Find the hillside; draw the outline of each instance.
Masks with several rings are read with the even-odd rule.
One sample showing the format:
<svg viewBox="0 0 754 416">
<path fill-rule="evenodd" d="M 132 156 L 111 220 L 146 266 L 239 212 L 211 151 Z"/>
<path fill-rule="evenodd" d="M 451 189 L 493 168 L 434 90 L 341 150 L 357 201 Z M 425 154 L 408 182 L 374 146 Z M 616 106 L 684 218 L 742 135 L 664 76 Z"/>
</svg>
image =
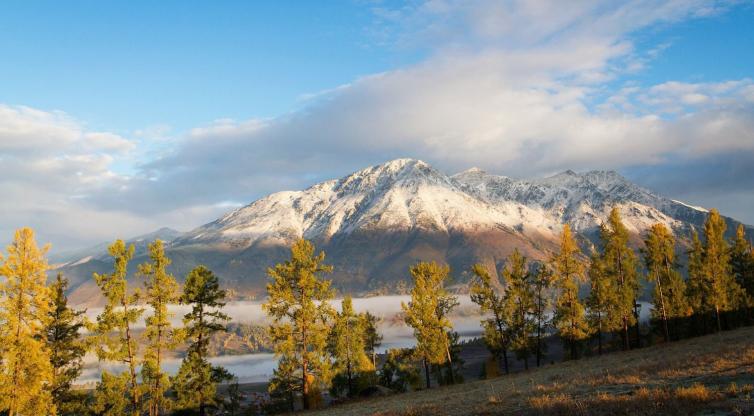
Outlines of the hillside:
<svg viewBox="0 0 754 416">
<path fill-rule="evenodd" d="M 311 414 L 342 415 L 418 416 L 469 415 L 629 415 L 754 414 L 754 328 L 750 327 L 627 352 L 620 352 L 574 361 L 565 362 L 489 380 L 469 382 L 464 384 L 359 401 L 338 406 Z"/>
<path fill-rule="evenodd" d="M 323 182 L 301 191 L 284 191 L 267 196 L 184 234 L 162 229 L 160 235 L 169 236 L 168 253 L 173 260 L 172 271 L 180 278 L 197 264 L 205 264 L 221 277 L 225 286 L 235 289 L 241 296 L 258 297 L 263 295 L 267 267 L 285 258 L 290 242 L 302 237 L 312 240 L 327 253 L 327 262 L 336 268 L 332 278 L 336 288 L 357 293 L 394 292 L 400 281 L 405 280 L 407 267 L 418 260 L 433 260 L 449 264 L 454 272 L 455 283 L 461 285 L 467 281 L 467 272 L 472 264 L 482 262 L 492 269 L 499 268 L 515 247 L 533 259 L 547 259 L 563 224 L 570 223 L 587 253 L 596 241 L 599 226 L 613 206 L 618 208 L 637 245 L 641 233 L 656 222 L 665 223 L 683 241 L 703 223 L 707 210 L 668 199 L 640 187 L 612 171 L 593 171 L 580 174 L 568 171 L 547 178 L 517 179 L 488 174 L 476 168 L 454 175 L 448 175 L 419 160 L 399 159 L 364 169 L 342 178 Z M 92 292 L 91 272 L 108 270 L 108 256 L 90 254 L 84 259 L 73 259 L 60 269 L 71 278 L 75 301 L 90 299 Z M 138 239 L 136 262 L 144 261 L 144 239 Z M 728 218 L 731 231 L 737 222 Z"/>
</svg>

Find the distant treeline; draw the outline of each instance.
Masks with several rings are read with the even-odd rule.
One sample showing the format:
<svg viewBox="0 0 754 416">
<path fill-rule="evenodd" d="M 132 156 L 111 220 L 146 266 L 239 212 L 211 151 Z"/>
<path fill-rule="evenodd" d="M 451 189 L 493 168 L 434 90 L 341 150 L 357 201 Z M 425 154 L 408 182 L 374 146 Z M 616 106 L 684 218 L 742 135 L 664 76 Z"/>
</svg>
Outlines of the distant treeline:
<svg viewBox="0 0 754 416">
<path fill-rule="evenodd" d="M 188 415 L 269 413 L 313 408 L 358 396 L 376 395 L 462 382 L 459 337 L 448 317 L 459 301 L 445 287 L 451 273 L 447 266 L 421 261 L 408 269 L 413 282 L 408 303 L 402 303 L 402 320 L 415 331 L 416 346 L 377 354 L 382 338 L 378 331 L 379 318 L 367 312 L 356 313 L 350 296 L 344 296 L 339 313 L 328 303 L 336 294 L 326 276 L 333 269 L 306 239 L 292 244 L 289 260 L 268 269 L 267 300 L 262 306 L 272 322 L 267 329 L 253 324 L 228 324 L 229 317 L 222 312 L 227 296 L 212 271 L 199 265 L 187 275 L 182 289 L 167 269 L 170 262 L 159 239 L 149 245 L 149 260 L 137 267 L 136 277 L 129 279 L 128 266 L 135 250 L 120 239 L 108 247 L 114 260 L 113 273 L 92 276 L 107 303 L 94 322 L 67 304 L 67 280 L 60 275 L 48 286 L 46 250 L 37 246 L 32 229 L 20 229 L 2 259 L 0 293 L 0 415 Z M 531 262 L 514 249 L 499 276 L 478 264 L 471 268 L 470 296 L 482 315 L 483 339 L 492 356 L 485 368 L 487 378 L 510 372 L 510 359 L 522 360 L 525 369 L 543 364 L 547 358 L 545 338 L 554 335 L 563 341 L 567 360 L 618 348 L 629 349 L 729 329 L 754 322 L 754 253 L 741 225 L 732 241 L 725 240 L 726 222 L 712 209 L 700 236 L 694 232 L 686 266 L 679 265 L 673 233 L 662 224 L 653 225 L 643 237 L 644 245 L 637 253 L 629 246 L 629 233 L 615 208 L 600 231 L 601 246 L 592 253 L 582 253 L 566 224 L 558 248 L 547 261 Z M 220 353 L 273 351 L 279 362 L 268 385 L 269 397 L 249 402 L 228 370 L 211 364 L 207 358 Z M 103 373 L 93 392 L 73 389 L 87 351 L 95 353 L 99 360 L 127 368 L 121 374 Z M 649 331 L 640 329 L 638 296 L 644 280 L 652 284 L 652 308 Z M 178 374 L 170 376 L 161 369 L 166 356 L 186 349 Z M 176 302 L 191 306 L 180 327 L 172 327 L 168 305 Z M 135 324 L 144 317 L 145 330 L 134 331 Z M 584 283 L 591 289 L 585 298 L 578 293 Z M 229 383 L 221 395 L 216 386 Z"/>
</svg>

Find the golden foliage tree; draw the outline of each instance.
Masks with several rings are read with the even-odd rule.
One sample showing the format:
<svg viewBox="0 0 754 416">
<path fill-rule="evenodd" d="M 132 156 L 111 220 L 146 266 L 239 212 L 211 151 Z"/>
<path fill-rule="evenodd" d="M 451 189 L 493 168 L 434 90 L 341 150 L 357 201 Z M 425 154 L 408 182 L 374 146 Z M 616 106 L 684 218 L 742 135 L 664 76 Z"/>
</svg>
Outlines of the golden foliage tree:
<svg viewBox="0 0 754 416">
<path fill-rule="evenodd" d="M 444 284 L 449 274 L 449 267 L 439 265 L 434 262 L 420 262 L 410 268 L 410 272 L 414 282 L 414 286 L 411 291 L 411 301 L 407 304 L 402 302 L 401 306 L 403 311 L 406 324 L 413 328 L 417 344 L 414 351 L 423 362 L 425 369 L 426 388 L 430 388 L 430 365 L 441 365 L 447 363 L 449 367 L 449 374 L 453 383 L 452 357 L 450 351 L 450 341 L 448 331 L 452 330 L 452 324 L 447 315 L 458 303 L 457 299 L 445 290 Z"/>
<path fill-rule="evenodd" d="M 0 285 L 0 409 L 10 416 L 25 415 L 55 415 L 56 411 L 50 390 L 53 380 L 53 374 L 49 351 L 47 347 L 45 330 L 49 319 L 50 304 L 49 290 L 46 286 L 48 264 L 45 257 L 48 247 L 40 249 L 36 243 L 33 230 L 29 228 L 23 228 L 16 231 L 13 242 L 7 247 L 8 254 L 0 269 L 0 274 L 5 278 Z"/>
<path fill-rule="evenodd" d="M 98 315 L 96 329 L 97 336 L 96 351 L 98 359 L 117 362 L 126 366 L 128 371 L 118 376 L 103 373 L 100 387 L 95 393 L 95 400 L 102 407 L 96 407 L 100 412 L 113 415 L 127 412 L 135 416 L 140 414 L 141 387 L 138 382 L 137 369 L 139 365 L 138 352 L 138 345 L 131 328 L 143 314 L 143 308 L 138 306 L 140 295 L 139 290 L 129 290 L 128 279 L 128 263 L 133 257 L 134 245 L 126 246 L 123 240 L 117 240 L 107 248 L 114 261 L 114 271 L 109 274 L 94 274 L 94 278 L 106 301 L 103 311 Z M 125 400 L 120 400 L 122 405 L 112 409 L 108 408 L 106 397 L 128 398 L 128 406 Z"/>
<path fill-rule="evenodd" d="M 276 356 L 280 358 L 275 383 L 270 384 L 271 393 L 278 395 L 289 396 L 294 392 L 278 390 L 291 388 L 290 380 L 294 378 L 298 380 L 298 391 L 302 396 L 305 409 L 316 407 L 321 399 L 318 392 L 330 379 L 330 363 L 327 351 L 327 345 L 331 322 L 335 312 L 328 302 L 334 295 L 330 281 L 322 278 L 322 274 L 331 273 L 332 267 L 324 264 L 325 252 L 314 255 L 315 247 L 311 242 L 301 239 L 292 245 L 290 259 L 271 268 L 267 272 L 271 280 L 267 285 L 268 299 L 263 308 L 273 320 L 270 330 Z"/>
<path fill-rule="evenodd" d="M 578 355 L 578 345 L 590 335 L 589 325 L 586 320 L 585 308 L 579 297 L 579 283 L 584 281 L 585 265 L 579 256 L 581 253 L 572 235 L 569 225 L 565 224 L 561 235 L 559 251 L 551 258 L 551 265 L 554 271 L 556 284 L 558 289 L 558 295 L 556 300 L 553 323 L 558 333 L 570 350 L 571 359 L 576 359 Z"/>
<path fill-rule="evenodd" d="M 484 330 L 484 341 L 490 351 L 498 360 L 502 357 L 505 373 L 509 374 L 509 366 L 507 353 L 509 346 L 509 339 L 508 326 L 511 312 L 506 308 L 504 296 L 501 292 L 503 286 L 497 274 L 493 277 L 481 264 L 477 264 L 472 267 L 472 271 L 475 277 L 470 289 L 470 299 L 479 306 L 481 314 L 490 316 L 482 320 L 482 326 Z"/>
<path fill-rule="evenodd" d="M 604 274 L 614 283 L 611 287 L 615 290 L 615 308 L 610 308 L 609 313 L 614 314 L 607 320 L 612 326 L 607 329 L 620 331 L 623 342 L 623 346 L 626 350 L 630 348 L 629 328 L 638 323 L 635 314 L 636 301 L 639 289 L 639 274 L 637 270 L 637 261 L 635 253 L 629 246 L 629 234 L 621 219 L 618 209 L 613 207 L 606 223 L 601 228 L 601 237 L 603 245 L 603 251 L 601 260 Z"/>
<path fill-rule="evenodd" d="M 170 381 L 168 375 L 162 371 L 161 365 L 165 353 L 176 346 L 178 339 L 170 321 L 172 314 L 168 312 L 168 305 L 178 301 L 178 284 L 175 279 L 166 269 L 172 261 L 165 255 L 163 241 L 156 240 L 149 245 L 149 261 L 139 266 L 139 274 L 145 278 L 144 290 L 145 300 L 152 310 L 152 314 L 145 319 L 146 327 L 144 335 L 146 339 L 146 345 L 141 372 L 142 379 L 148 394 L 146 405 L 150 416 L 159 416 L 162 412 L 170 410 L 171 402 L 165 395 L 170 386 Z"/>
<path fill-rule="evenodd" d="M 347 389 L 347 395 L 351 397 L 355 396 L 359 387 L 355 384 L 361 379 L 365 372 L 373 370 L 372 362 L 366 354 L 365 335 L 365 321 L 362 315 L 358 314 L 354 311 L 351 296 L 346 296 L 341 303 L 341 311 L 336 314 L 330 338 L 330 350 L 334 360 L 333 369 L 335 376 L 333 383 L 335 388 L 336 380 L 344 379 Z"/>
<path fill-rule="evenodd" d="M 653 225 L 649 230 L 645 238 L 642 252 L 648 273 L 647 276 L 648 280 L 655 283 L 653 298 L 653 313 L 655 317 L 661 319 L 664 338 L 666 342 L 670 340 L 670 334 L 668 326 L 668 319 L 684 316 L 686 311 L 685 283 L 676 269 L 675 254 L 675 240 L 672 233 L 662 224 L 658 223 Z"/>
</svg>

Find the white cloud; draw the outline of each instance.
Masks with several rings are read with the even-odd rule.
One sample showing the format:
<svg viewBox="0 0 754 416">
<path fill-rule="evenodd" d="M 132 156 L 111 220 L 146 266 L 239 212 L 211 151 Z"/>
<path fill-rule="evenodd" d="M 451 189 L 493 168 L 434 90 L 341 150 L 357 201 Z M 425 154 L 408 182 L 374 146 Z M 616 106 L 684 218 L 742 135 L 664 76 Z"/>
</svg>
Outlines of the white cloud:
<svg viewBox="0 0 754 416">
<path fill-rule="evenodd" d="M 300 187 L 395 157 L 420 157 L 448 171 L 477 166 L 508 175 L 541 175 L 564 169 L 617 168 L 675 163 L 682 171 L 685 161 L 697 168 L 699 160 L 736 153 L 737 157 L 754 161 L 754 85 L 750 79 L 713 83 L 685 83 L 673 81 L 649 87 L 630 82 L 631 74 L 644 68 L 668 44 L 661 44 L 647 52 L 636 51 L 631 34 L 643 28 L 722 13 L 727 3 L 711 1 L 642 1 L 620 2 L 576 1 L 565 7 L 560 1 L 433 1 L 412 3 L 397 10 L 375 9 L 379 17 L 372 31 L 394 46 L 430 48 L 430 56 L 418 64 L 356 79 L 323 92 L 303 95 L 304 108 L 274 119 L 222 120 L 195 128 L 182 136 L 161 125 L 134 132 L 139 143 L 110 133 L 90 131 L 63 113 L 0 105 L 0 159 L 8 172 L 0 181 L 0 191 L 20 202 L 0 207 L 0 232 L 7 236 L 10 228 L 30 220 L 57 240 L 80 244 L 141 233 L 164 225 L 187 228 L 214 217 L 234 204 L 248 202 L 269 192 Z M 146 159 L 146 141 L 160 142 L 157 159 Z M 112 168 L 126 159 L 131 168 L 127 176 Z M 607 82 L 624 84 L 612 94 Z"/>
</svg>

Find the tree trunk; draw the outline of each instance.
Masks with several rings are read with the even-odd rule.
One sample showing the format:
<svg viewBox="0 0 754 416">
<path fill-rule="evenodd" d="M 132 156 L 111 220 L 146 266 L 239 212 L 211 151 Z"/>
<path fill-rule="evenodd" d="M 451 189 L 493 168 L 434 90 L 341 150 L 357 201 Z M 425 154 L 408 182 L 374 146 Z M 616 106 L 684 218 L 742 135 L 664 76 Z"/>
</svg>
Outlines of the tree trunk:
<svg viewBox="0 0 754 416">
<path fill-rule="evenodd" d="M 598 313 L 598 355 L 602 355 L 603 349 L 602 344 L 603 346 L 602 339 L 602 328 L 601 323 L 602 325 L 601 318 L 601 317 Z"/>
<path fill-rule="evenodd" d="M 430 371 L 428 362 L 426 358 L 424 358 L 423 361 L 424 366 L 425 370 L 425 374 L 426 388 L 430 390 L 431 385 L 430 384 Z"/>
<path fill-rule="evenodd" d="M 449 376 L 450 382 L 451 384 L 455 384 L 455 381 L 453 371 L 452 360 L 449 348 L 449 343 L 446 339 L 446 352 L 448 363 Z"/>
<path fill-rule="evenodd" d="M 504 370 L 506 375 L 509 374 L 509 367 L 507 353 L 507 349 L 505 346 L 505 338 L 503 329 L 502 324 L 502 320 L 496 316 L 496 321 L 498 329 L 498 333 L 500 338 L 500 345 L 504 361 Z"/>
<path fill-rule="evenodd" d="M 721 320 L 719 306 L 718 304 L 715 304 L 715 309 L 717 325 L 717 330 L 718 332 L 722 331 L 721 322 Z"/>
</svg>

